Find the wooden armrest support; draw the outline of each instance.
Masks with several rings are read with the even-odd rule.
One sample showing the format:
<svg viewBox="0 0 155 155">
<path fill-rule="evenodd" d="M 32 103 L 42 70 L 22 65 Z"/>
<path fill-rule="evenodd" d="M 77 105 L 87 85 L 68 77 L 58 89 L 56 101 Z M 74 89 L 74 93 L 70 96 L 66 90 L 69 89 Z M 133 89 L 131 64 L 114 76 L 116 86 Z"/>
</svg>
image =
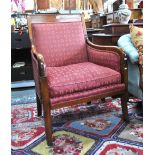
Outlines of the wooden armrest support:
<svg viewBox="0 0 155 155">
<path fill-rule="evenodd" d="M 140 77 L 139 85 L 143 92 L 143 66 L 144 65 L 140 64 L 137 66 L 139 67 Z"/>
<path fill-rule="evenodd" d="M 38 63 L 39 73 L 40 77 L 45 77 L 46 76 L 45 73 L 45 69 L 44 56 L 43 58 L 42 54 L 38 53 L 34 45 L 32 45 L 32 53 L 34 57 L 37 61 Z"/>
</svg>

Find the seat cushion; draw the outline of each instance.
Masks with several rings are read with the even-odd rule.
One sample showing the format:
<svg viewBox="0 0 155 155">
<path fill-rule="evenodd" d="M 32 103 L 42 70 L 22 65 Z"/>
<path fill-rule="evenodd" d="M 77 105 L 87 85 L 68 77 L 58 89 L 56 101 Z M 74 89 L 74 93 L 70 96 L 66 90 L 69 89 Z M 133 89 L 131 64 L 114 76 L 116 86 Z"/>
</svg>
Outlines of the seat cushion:
<svg viewBox="0 0 155 155">
<path fill-rule="evenodd" d="M 88 62 L 82 62 L 84 63 L 80 63 L 66 66 L 56 67 L 46 67 L 47 76 L 49 89 L 50 89 L 50 97 L 58 97 L 74 93 L 93 89 L 111 85 L 121 83 L 121 77 L 120 73 L 116 71 L 106 67 L 101 66 Z"/>
</svg>

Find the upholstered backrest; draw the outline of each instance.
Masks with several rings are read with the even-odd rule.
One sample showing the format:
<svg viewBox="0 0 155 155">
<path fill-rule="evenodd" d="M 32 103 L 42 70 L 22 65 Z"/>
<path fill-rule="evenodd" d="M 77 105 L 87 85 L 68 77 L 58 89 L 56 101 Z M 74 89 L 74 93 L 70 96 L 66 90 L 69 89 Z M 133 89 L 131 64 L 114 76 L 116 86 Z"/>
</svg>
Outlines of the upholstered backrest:
<svg viewBox="0 0 155 155">
<path fill-rule="evenodd" d="M 77 63 L 83 62 L 87 61 L 87 56 L 85 40 L 84 35 L 83 25 L 82 21 L 75 21 L 71 22 L 65 21 L 67 22 L 51 22 L 33 23 L 32 26 L 32 33 L 33 43 L 36 47 L 37 51 L 43 55 L 44 56 L 44 60 L 47 66 L 62 66 Z"/>
</svg>

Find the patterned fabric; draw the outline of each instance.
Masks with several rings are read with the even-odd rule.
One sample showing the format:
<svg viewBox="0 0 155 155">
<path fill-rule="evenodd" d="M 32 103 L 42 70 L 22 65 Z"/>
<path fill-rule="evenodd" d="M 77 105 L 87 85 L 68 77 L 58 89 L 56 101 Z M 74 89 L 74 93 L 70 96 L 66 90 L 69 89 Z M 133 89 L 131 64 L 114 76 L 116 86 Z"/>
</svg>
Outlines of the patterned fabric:
<svg viewBox="0 0 155 155">
<path fill-rule="evenodd" d="M 19 104 L 12 106 L 11 113 L 11 125 L 12 123 L 11 130 L 11 143 L 13 150 L 25 148 L 26 147 L 33 142 L 45 134 L 44 124 L 42 118 L 37 118 L 36 115 L 36 109 L 37 111 L 36 103 L 33 103 L 29 104 Z"/>
<path fill-rule="evenodd" d="M 95 49 L 89 46 L 87 46 L 88 55 L 89 61 L 94 63 L 100 65 L 107 67 L 108 67 L 119 72 L 120 72 L 120 56 L 116 53 L 112 51 L 108 51 L 104 50 L 103 52 L 103 50 Z"/>
<path fill-rule="evenodd" d="M 90 90 L 96 88 L 98 88 L 114 84 L 118 84 L 121 83 L 121 76 L 118 72 L 106 67 L 100 66 L 89 62 L 86 62 L 82 63 L 65 66 L 57 67 L 47 67 L 46 69 L 48 82 L 50 91 L 51 97 L 57 97 L 81 91 Z"/>
<path fill-rule="evenodd" d="M 105 114 L 96 115 L 84 118 L 81 120 L 74 120 L 73 122 L 69 122 L 64 125 L 65 127 L 70 129 L 73 130 L 77 130 L 77 131 L 85 133 L 87 136 L 87 134 L 91 134 L 93 136 L 101 138 L 110 136 L 117 130 L 119 125 L 122 124 L 122 119 L 119 117 L 109 113 L 103 113 Z"/>
<path fill-rule="evenodd" d="M 31 155 L 35 154 L 44 155 L 50 155 L 55 153 L 63 148 L 63 151 L 71 151 L 70 153 L 74 154 L 73 152 L 79 148 L 80 154 L 90 154 L 88 155 L 101 154 L 103 151 L 117 151 L 116 154 L 121 150 L 116 148 L 124 148 L 124 146 L 129 146 L 128 150 L 132 150 L 136 154 L 141 150 L 142 153 L 143 142 L 138 140 L 142 138 L 142 125 L 143 121 L 136 118 L 136 114 L 140 112 L 140 110 L 137 106 L 139 101 L 139 99 L 134 98 L 130 98 L 130 104 L 128 101 L 128 108 L 130 113 L 129 116 L 130 123 L 125 123 L 121 122 L 121 115 L 119 115 L 121 112 L 121 102 L 120 98 L 113 99 L 109 97 L 103 102 L 100 100 L 95 100 L 91 102 L 91 105 L 83 104 L 52 110 L 51 113 L 53 117 L 52 123 L 54 128 L 53 132 L 54 136 L 54 142 L 52 147 L 48 147 L 45 138 L 45 133 L 44 122 L 43 117 L 39 118 L 37 116 L 37 107 L 35 99 L 33 103 L 29 103 L 23 104 L 20 100 L 20 97 L 18 97 L 17 102 L 19 101 L 16 105 L 12 105 L 11 110 L 11 127 L 12 131 L 11 138 L 11 155 Z M 13 90 L 20 96 L 24 95 L 27 98 L 31 97 L 27 91 L 22 95 L 22 92 Z M 115 150 L 111 145 L 116 144 Z M 101 126 L 103 130 L 98 130 Z M 78 147 L 82 144 L 82 148 Z M 14 95 L 13 98 L 12 100 L 15 100 Z M 32 98 L 34 99 L 35 93 Z M 69 153 L 64 153 L 65 154 L 69 155 Z M 108 150 L 107 149 L 108 146 L 110 146 Z M 95 124 L 95 120 L 97 123 Z M 139 150 L 135 149 L 138 148 Z M 87 122 L 87 124 L 84 123 Z"/>
<path fill-rule="evenodd" d="M 84 92 L 79 92 L 71 94 L 66 95 L 61 97 L 51 98 L 50 101 L 51 104 L 56 104 L 61 102 L 65 102 L 73 100 L 76 100 L 81 98 L 81 99 L 83 98 L 92 97 L 98 94 L 99 96 L 99 94 L 103 94 L 113 92 L 123 91 L 125 89 L 125 85 L 123 84 L 113 84 L 115 85 L 107 86 L 91 90 L 83 91 Z"/>
<path fill-rule="evenodd" d="M 142 147 L 137 146 L 129 144 L 125 144 L 120 142 L 114 141 L 108 141 L 106 142 L 97 150 L 96 155 L 143 155 L 143 152 Z"/>
<path fill-rule="evenodd" d="M 139 54 L 139 64 L 142 64 L 143 63 L 143 59 L 142 61 L 143 58 L 142 56 L 143 50 L 143 28 L 135 27 L 137 26 L 130 25 L 130 29 L 131 39 L 134 45 L 138 50 Z"/>
<path fill-rule="evenodd" d="M 42 54 L 43 54 L 45 62 L 48 67 L 51 66 L 63 66 L 87 61 L 87 55 L 86 48 L 82 24 L 81 22 L 63 23 L 51 23 L 33 24 L 32 26 L 33 32 L 34 44 L 36 47 L 38 52 Z"/>
<path fill-rule="evenodd" d="M 48 147 L 47 146 L 46 140 L 42 140 L 42 142 L 38 145 L 32 146 L 32 149 L 27 149 L 25 152 L 27 153 L 25 154 L 32 155 L 30 154 L 35 155 L 37 154 L 42 155 L 84 155 L 91 150 L 96 141 L 93 139 L 88 137 L 73 133 L 68 131 L 61 130 L 59 131 L 54 132 L 53 145 L 54 146 Z"/>
<path fill-rule="evenodd" d="M 132 95 L 137 97 L 143 99 L 143 94 L 142 90 L 139 86 L 140 78 L 140 74 L 138 64 L 139 56 L 138 51 L 135 47 L 131 40 L 131 35 L 129 34 L 124 34 L 126 35 L 122 35 L 119 39 L 118 42 L 118 46 L 123 49 L 126 54 L 128 58 L 128 90 L 131 95 L 132 93 Z"/>
</svg>

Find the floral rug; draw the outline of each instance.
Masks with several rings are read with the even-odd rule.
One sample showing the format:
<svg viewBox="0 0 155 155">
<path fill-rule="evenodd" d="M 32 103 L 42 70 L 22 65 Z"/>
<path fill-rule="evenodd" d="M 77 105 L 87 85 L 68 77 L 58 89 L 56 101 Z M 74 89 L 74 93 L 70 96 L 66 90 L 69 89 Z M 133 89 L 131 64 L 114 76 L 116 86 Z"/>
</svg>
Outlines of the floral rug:
<svg viewBox="0 0 155 155">
<path fill-rule="evenodd" d="M 42 117 L 37 117 L 35 99 L 33 103 L 23 103 L 13 102 L 16 104 L 12 104 L 12 134 L 11 138 L 12 148 L 12 155 L 75 155 L 143 155 L 143 121 L 138 119 L 135 115 L 140 112 L 140 110 L 137 105 L 140 100 L 134 98 L 130 98 L 130 103 L 128 103 L 130 123 L 127 124 L 121 121 L 121 117 L 120 100 L 119 98 L 114 99 L 110 98 L 106 98 L 106 102 L 104 104 L 101 100 L 93 101 L 90 105 L 86 106 L 83 104 L 76 106 L 52 111 L 52 115 L 54 116 L 54 120 L 53 124 L 54 128 L 54 144 L 52 147 L 48 147 L 45 139 L 44 122 Z"/>
</svg>

